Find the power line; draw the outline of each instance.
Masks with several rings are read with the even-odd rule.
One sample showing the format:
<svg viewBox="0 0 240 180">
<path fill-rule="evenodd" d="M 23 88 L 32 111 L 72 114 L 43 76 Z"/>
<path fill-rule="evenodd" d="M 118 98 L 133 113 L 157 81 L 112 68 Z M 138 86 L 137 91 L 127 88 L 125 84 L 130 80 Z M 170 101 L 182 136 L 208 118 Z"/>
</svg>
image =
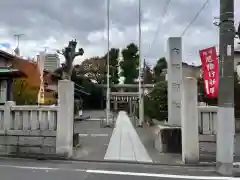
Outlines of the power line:
<svg viewBox="0 0 240 180">
<path fill-rule="evenodd" d="M 158 24 L 156 33 L 155 34 L 152 42 L 149 47 L 149 51 L 150 51 L 152 47 L 155 43 L 156 39 L 157 40 L 160 30 L 161 26 L 162 28 L 163 21 L 167 13 L 169 5 L 171 1 L 172 0 L 167 0 L 167 2 L 163 10 L 163 13 L 161 17 L 162 17 Z M 147 55 L 149 53 L 148 51 Z"/>
<path fill-rule="evenodd" d="M 207 4 L 208 4 L 209 0 L 206 0 L 202 7 L 201 8 L 197 13 L 192 20 L 187 26 L 184 30 L 181 35 L 181 37 L 184 36 L 184 35 L 186 32 L 190 27 L 196 20 L 199 16 L 202 11 L 203 11 Z"/>
</svg>

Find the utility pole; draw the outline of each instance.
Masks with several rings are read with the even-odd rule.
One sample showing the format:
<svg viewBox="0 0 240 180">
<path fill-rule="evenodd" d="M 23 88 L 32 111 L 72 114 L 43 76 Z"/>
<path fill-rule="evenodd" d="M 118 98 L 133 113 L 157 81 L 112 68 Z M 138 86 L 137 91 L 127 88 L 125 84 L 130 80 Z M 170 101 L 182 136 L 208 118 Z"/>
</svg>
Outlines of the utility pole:
<svg viewBox="0 0 240 180">
<path fill-rule="evenodd" d="M 138 27 L 139 35 L 138 39 L 139 43 L 139 122 L 138 126 L 141 127 L 142 127 L 144 119 L 144 107 L 143 90 L 142 84 L 143 78 L 143 73 L 142 58 L 141 49 L 142 51 L 141 42 L 141 34 L 142 36 L 141 27 L 141 20 L 142 22 L 141 15 L 142 17 L 141 8 L 141 0 L 139 0 L 139 22 Z"/>
<path fill-rule="evenodd" d="M 219 35 L 220 40 L 219 55 L 220 55 L 219 62 L 219 67 L 220 71 L 219 78 L 218 111 L 217 134 L 217 172 L 223 175 L 227 175 L 231 176 L 233 172 L 233 166 L 234 144 L 235 125 L 234 104 L 234 39 L 235 35 L 234 18 L 234 0 L 220 0 L 220 19 L 219 28 L 220 26 Z"/>
<path fill-rule="evenodd" d="M 108 127 L 110 126 L 109 122 L 110 106 L 110 77 L 109 78 L 110 74 L 110 70 L 109 66 L 110 56 L 109 52 L 110 50 L 110 0 L 107 0 L 107 85 L 106 102 L 106 126 Z"/>
</svg>

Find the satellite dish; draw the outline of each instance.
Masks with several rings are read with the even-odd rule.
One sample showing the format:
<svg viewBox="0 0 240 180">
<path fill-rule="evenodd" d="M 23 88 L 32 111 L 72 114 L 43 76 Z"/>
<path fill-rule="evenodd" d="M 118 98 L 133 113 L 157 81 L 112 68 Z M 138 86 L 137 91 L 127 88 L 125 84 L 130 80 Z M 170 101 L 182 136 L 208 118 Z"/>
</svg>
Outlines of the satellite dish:
<svg viewBox="0 0 240 180">
<path fill-rule="evenodd" d="M 14 52 L 16 56 L 20 56 L 20 49 L 17 47 L 14 51 Z"/>
</svg>

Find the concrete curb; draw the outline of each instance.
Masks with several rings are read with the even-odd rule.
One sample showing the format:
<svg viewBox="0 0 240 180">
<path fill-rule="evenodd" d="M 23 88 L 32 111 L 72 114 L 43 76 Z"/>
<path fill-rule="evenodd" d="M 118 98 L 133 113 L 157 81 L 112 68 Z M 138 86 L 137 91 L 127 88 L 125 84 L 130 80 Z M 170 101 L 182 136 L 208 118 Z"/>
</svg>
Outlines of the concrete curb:
<svg viewBox="0 0 240 180">
<path fill-rule="evenodd" d="M 215 162 L 209 163 L 202 162 L 197 164 L 187 164 L 177 163 L 173 164 L 161 163 L 156 163 L 140 162 L 126 161 L 108 160 L 90 160 L 74 158 L 70 158 L 57 156 L 53 156 L 43 155 L 44 156 L 38 155 L 7 155 L 9 156 L 0 155 L 0 160 L 1 158 L 4 159 L 26 159 L 45 160 L 51 160 L 62 161 L 60 160 L 69 161 L 82 162 L 99 163 L 103 163 L 110 164 L 108 163 L 124 164 L 143 165 L 156 166 L 160 166 L 179 167 L 215 167 L 216 165 L 216 163 Z M 239 165 L 238 166 L 239 168 Z"/>
</svg>

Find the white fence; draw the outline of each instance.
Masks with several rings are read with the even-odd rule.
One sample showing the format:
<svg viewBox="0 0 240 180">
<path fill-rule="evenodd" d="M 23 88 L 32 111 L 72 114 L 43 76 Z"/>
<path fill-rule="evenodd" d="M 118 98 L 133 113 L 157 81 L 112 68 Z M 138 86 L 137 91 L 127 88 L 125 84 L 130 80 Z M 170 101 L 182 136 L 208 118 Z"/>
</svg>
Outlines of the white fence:
<svg viewBox="0 0 240 180">
<path fill-rule="evenodd" d="M 5 108 L 5 106 L 0 106 L 0 130 L 45 130 L 56 131 L 57 123 L 57 115 L 58 107 L 56 106 L 17 106 L 13 104 L 9 108 Z M 5 118 L 7 118 L 8 123 L 4 123 Z"/>
<path fill-rule="evenodd" d="M 199 129 L 199 133 L 205 135 L 216 135 L 217 129 L 217 115 L 218 107 L 216 106 L 198 106 L 198 114 Z"/>
</svg>

